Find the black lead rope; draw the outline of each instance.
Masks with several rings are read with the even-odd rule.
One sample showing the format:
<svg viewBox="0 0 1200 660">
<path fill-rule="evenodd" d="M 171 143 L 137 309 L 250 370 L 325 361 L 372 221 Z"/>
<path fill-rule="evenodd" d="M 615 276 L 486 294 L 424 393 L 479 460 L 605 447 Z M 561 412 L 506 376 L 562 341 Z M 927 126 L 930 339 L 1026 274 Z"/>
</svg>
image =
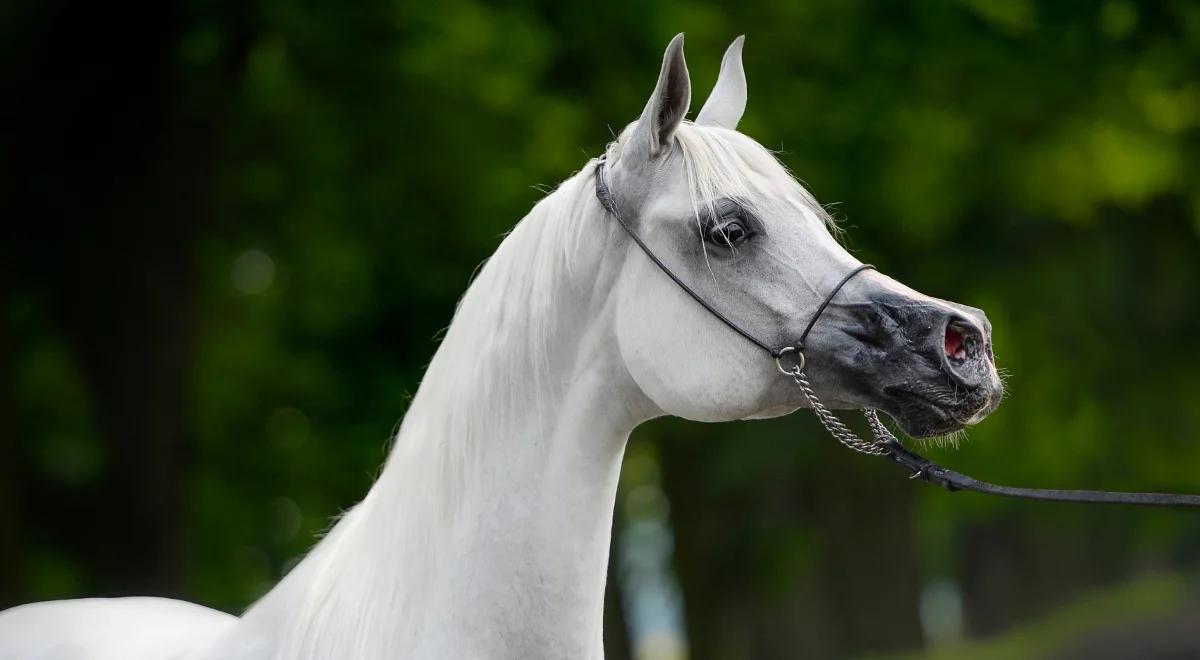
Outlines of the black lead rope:
<svg viewBox="0 0 1200 660">
<path fill-rule="evenodd" d="M 875 267 L 863 263 L 843 277 L 822 301 L 795 344 L 774 348 L 731 320 L 689 286 L 668 267 L 620 215 L 604 176 L 606 157 L 601 155 L 595 166 L 596 196 L 604 208 L 657 267 L 688 295 L 726 326 L 770 355 L 784 374 L 793 377 L 803 390 L 826 427 L 842 444 L 864 453 L 885 456 L 908 471 L 913 479 L 919 479 L 941 487 L 950 492 L 971 491 L 1007 497 L 1049 501 L 1126 504 L 1147 506 L 1200 507 L 1200 495 L 1181 494 L 1021 488 L 992 484 L 943 467 L 905 447 L 878 420 L 873 411 L 866 411 L 877 439 L 872 443 L 859 439 L 820 404 L 803 374 L 805 363 L 804 348 L 808 335 L 834 298 L 849 281 L 862 272 Z M 781 358 L 789 355 L 797 361 L 795 366 L 786 369 L 780 363 Z"/>
<path fill-rule="evenodd" d="M 1128 504 L 1145 506 L 1200 507 L 1200 495 L 1185 494 L 1024 488 L 1004 486 L 982 481 L 942 466 L 904 447 L 897 441 L 889 439 L 878 443 L 888 458 L 911 472 L 911 478 L 920 479 L 939 486 L 950 492 L 966 490 L 1007 497 L 1051 501 L 1070 502 Z"/>
</svg>

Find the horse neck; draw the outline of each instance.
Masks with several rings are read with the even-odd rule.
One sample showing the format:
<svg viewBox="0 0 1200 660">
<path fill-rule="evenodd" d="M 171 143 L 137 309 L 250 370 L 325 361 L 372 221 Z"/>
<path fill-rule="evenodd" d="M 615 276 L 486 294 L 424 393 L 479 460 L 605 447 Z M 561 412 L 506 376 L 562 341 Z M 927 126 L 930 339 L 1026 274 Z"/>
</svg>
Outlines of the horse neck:
<svg viewBox="0 0 1200 660">
<path fill-rule="evenodd" d="M 603 250 L 612 230 L 598 217 L 564 218 L 536 211 L 510 235 L 468 291 L 400 429 L 386 467 L 366 499 L 344 517 L 301 565 L 245 617 L 244 625 L 266 631 L 284 651 L 278 657 L 473 657 L 494 655 L 580 657 L 599 656 L 603 597 L 615 493 L 624 443 L 634 425 L 650 413 L 624 367 L 606 322 L 612 308 L 608 290 L 618 267 Z M 594 251 L 557 266 L 542 250 L 560 250 L 565 238 Z M 550 210 L 580 210 L 561 201 Z"/>
</svg>

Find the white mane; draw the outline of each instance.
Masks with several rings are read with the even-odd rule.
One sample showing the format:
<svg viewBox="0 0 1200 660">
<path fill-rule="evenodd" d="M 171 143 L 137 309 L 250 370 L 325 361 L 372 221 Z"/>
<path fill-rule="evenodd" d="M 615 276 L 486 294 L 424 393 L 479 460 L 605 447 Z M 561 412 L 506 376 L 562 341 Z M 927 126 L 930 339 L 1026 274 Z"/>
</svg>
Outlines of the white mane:
<svg viewBox="0 0 1200 660">
<path fill-rule="evenodd" d="M 389 649 L 406 648 L 421 634 L 421 605 L 438 587 L 430 578 L 448 575 L 457 568 L 445 565 L 444 549 L 456 532 L 461 502 L 479 468 L 478 447 L 532 403 L 539 408 L 548 390 L 561 384 L 547 382 L 555 338 L 555 311 L 571 294 L 588 295 L 581 288 L 591 279 L 575 270 L 588 224 L 606 220 L 594 194 L 593 160 L 539 202 L 505 238 L 460 301 L 454 319 L 399 430 L 384 471 L 364 501 L 346 514 L 296 571 L 309 578 L 284 635 L 281 657 L 382 657 Z M 738 132 L 684 123 L 676 133 L 692 197 L 697 206 L 728 196 L 752 207 L 762 197 L 766 182 L 789 184 L 792 200 L 824 219 L 824 211 L 767 150 Z M 618 158 L 629 130 L 607 148 L 612 160 Z"/>
<path fill-rule="evenodd" d="M 379 657 L 378 649 L 357 648 L 357 643 L 387 635 L 383 628 L 360 634 L 373 625 L 404 630 L 421 604 L 411 597 L 428 591 L 427 577 L 440 574 L 438 550 L 453 532 L 460 497 L 469 486 L 477 465 L 475 449 L 501 421 L 511 416 L 525 397 L 540 398 L 544 390 L 550 313 L 570 277 L 583 223 L 594 198 L 591 167 L 573 176 L 540 201 L 506 237 L 461 298 L 454 317 L 399 430 L 384 470 L 365 500 L 343 518 L 307 560 L 317 562 L 313 583 L 286 636 L 283 657 Z"/>
</svg>

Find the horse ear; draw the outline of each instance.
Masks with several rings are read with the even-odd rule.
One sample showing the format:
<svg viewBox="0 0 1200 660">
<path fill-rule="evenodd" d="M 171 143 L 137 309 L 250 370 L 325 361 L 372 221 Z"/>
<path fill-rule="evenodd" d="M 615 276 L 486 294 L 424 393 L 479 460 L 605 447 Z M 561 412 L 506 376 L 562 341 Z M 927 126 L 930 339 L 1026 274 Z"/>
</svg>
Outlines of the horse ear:
<svg viewBox="0 0 1200 660">
<path fill-rule="evenodd" d="M 675 131 L 684 118 L 690 106 L 691 90 L 690 79 L 683 53 L 684 36 L 682 33 L 674 37 L 666 49 L 656 86 L 638 122 L 636 139 L 647 145 L 651 156 L 657 156 L 668 148 Z"/>
<path fill-rule="evenodd" d="M 742 60 L 742 52 L 745 36 L 741 35 L 735 39 L 724 54 L 718 78 L 708 99 L 697 116 L 695 123 L 732 129 L 736 128 L 745 110 L 747 99 L 747 85 Z"/>
</svg>

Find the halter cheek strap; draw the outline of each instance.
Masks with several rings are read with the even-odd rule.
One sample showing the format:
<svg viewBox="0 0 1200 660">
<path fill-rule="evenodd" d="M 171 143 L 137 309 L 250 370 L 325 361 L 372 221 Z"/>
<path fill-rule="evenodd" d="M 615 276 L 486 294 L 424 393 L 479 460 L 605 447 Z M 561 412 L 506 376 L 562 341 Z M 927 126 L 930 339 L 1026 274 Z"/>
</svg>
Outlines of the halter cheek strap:
<svg viewBox="0 0 1200 660">
<path fill-rule="evenodd" d="M 870 441 L 861 439 L 832 413 L 818 398 L 804 372 L 806 363 L 805 346 L 808 336 L 837 293 L 855 276 L 874 267 L 868 264 L 860 265 L 845 275 L 822 301 L 795 343 L 775 348 L 740 326 L 707 301 L 671 270 L 654 252 L 619 212 L 604 176 L 606 157 L 601 155 L 595 165 L 595 183 L 596 195 L 600 203 L 655 265 L 690 297 L 726 326 L 770 355 L 781 372 L 794 380 L 823 426 L 844 446 L 861 453 L 887 457 L 910 472 L 910 478 L 918 478 L 942 487 L 951 492 L 966 490 L 1017 498 L 1072 502 L 1105 503 L 1184 507 L 1200 507 L 1200 495 L 1019 488 L 1003 486 L 977 480 L 969 476 L 943 467 L 903 446 L 879 419 L 875 410 L 863 410 L 875 438 Z M 785 367 L 782 361 L 786 358 L 796 363 Z"/>
</svg>

